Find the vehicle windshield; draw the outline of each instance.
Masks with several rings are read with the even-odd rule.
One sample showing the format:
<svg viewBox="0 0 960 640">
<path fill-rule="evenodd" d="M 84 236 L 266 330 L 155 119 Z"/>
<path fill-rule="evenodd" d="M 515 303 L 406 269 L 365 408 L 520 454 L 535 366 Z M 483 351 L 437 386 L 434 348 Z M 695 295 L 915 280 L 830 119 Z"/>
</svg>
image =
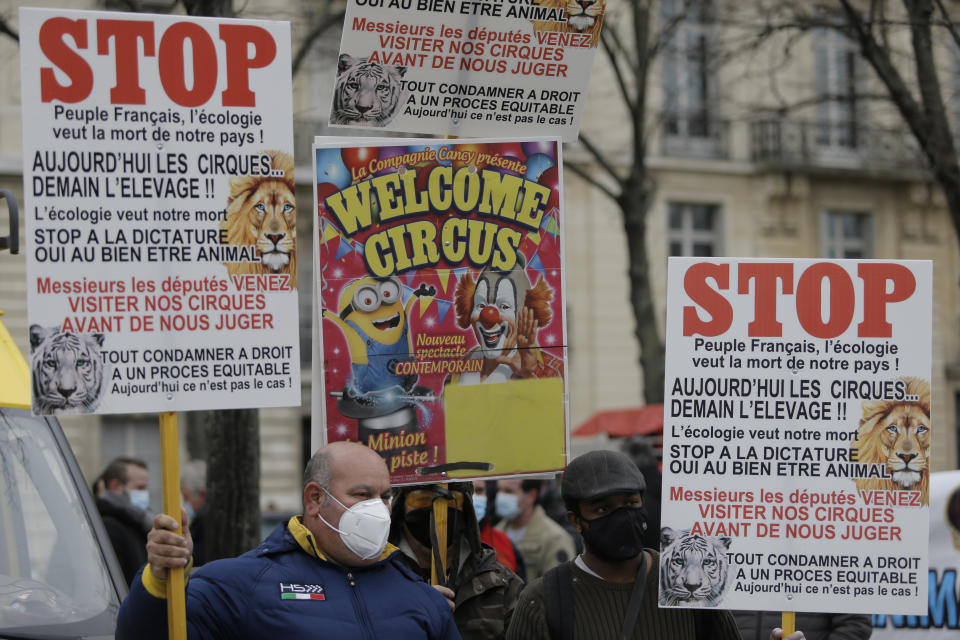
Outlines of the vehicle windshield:
<svg viewBox="0 0 960 640">
<path fill-rule="evenodd" d="M 112 634 L 119 601 L 88 517 L 78 494 L 84 487 L 77 487 L 47 422 L 24 411 L 0 408 L 0 635 L 49 638 Z"/>
</svg>

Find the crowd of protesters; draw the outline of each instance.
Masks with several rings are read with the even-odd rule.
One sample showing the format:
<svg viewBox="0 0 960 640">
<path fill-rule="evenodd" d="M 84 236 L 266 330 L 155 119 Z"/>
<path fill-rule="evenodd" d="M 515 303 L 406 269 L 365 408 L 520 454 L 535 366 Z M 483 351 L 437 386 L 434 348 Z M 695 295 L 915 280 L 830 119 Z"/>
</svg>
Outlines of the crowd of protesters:
<svg viewBox="0 0 960 640">
<path fill-rule="evenodd" d="M 166 638 L 166 579 L 170 568 L 190 567 L 186 595 L 189 638 L 262 638 L 274 633 L 295 638 L 323 635 L 346 638 L 555 640 L 633 638 L 751 640 L 784 638 L 773 613 L 657 607 L 660 481 L 656 458 L 644 443 L 626 441 L 622 451 L 594 451 L 574 458 L 558 480 L 508 479 L 391 488 L 388 471 L 380 455 L 357 443 L 333 443 L 318 450 L 304 469 L 303 513 L 281 524 L 258 547 L 238 557 L 211 562 L 201 567 L 198 519 L 202 522 L 205 492 L 203 463 L 187 464 L 182 481 L 187 527 L 178 535 L 173 517 L 149 512 L 145 463 L 135 458 L 114 459 L 93 485 L 97 502 L 132 590 L 120 609 L 116 638 Z M 789 640 L 866 640 L 870 635 L 869 616 L 803 614 Z M 446 554 L 441 554 L 433 507 L 437 499 L 446 502 Z"/>
</svg>

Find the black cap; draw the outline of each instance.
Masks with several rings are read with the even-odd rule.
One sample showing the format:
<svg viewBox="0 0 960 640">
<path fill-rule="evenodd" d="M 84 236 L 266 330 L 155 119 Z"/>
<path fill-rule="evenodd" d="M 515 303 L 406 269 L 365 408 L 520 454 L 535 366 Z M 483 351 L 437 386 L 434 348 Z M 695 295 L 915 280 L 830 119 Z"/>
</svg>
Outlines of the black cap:
<svg viewBox="0 0 960 640">
<path fill-rule="evenodd" d="M 564 499 L 573 500 L 589 500 L 617 493 L 644 492 L 646 485 L 643 475 L 629 457 L 621 452 L 606 450 L 597 450 L 579 456 L 568 464 L 562 478 L 561 489 Z"/>
</svg>

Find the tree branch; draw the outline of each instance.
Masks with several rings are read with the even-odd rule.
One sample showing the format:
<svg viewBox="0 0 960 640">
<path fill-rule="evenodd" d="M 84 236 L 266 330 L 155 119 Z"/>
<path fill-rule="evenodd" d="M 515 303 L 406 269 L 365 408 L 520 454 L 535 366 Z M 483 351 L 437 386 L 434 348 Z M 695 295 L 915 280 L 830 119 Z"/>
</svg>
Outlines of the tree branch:
<svg viewBox="0 0 960 640">
<path fill-rule="evenodd" d="M 943 24 L 940 26 L 944 26 L 950 34 L 955 44 L 960 48 L 960 33 L 957 29 L 941 0 L 936 0 L 937 6 L 943 18 Z"/>
<path fill-rule="evenodd" d="M 613 41 L 607 45 L 613 45 L 619 55 L 626 60 L 627 66 L 631 67 L 635 66 L 636 62 L 633 58 L 630 48 L 626 47 L 620 37 L 619 30 L 615 28 L 607 22 L 608 28 L 603 30 L 600 35 L 610 37 Z"/>
<path fill-rule="evenodd" d="M 646 118 L 646 101 L 647 79 L 650 61 L 647 57 L 643 56 L 634 68 L 634 80 L 636 95 L 631 111 L 633 154 L 633 161 L 629 171 L 633 179 L 646 174 L 645 164 L 647 149 L 644 125 Z M 632 5 L 633 11 L 633 28 L 638 50 L 646 51 L 650 40 L 650 20 L 649 5 L 642 5 L 635 0 Z"/>
<path fill-rule="evenodd" d="M 621 190 L 624 188 L 624 181 L 619 175 L 612 165 L 599 149 L 592 142 L 589 138 L 581 132 L 579 139 L 582 144 L 606 173 L 611 177 Z"/>
<path fill-rule="evenodd" d="M 609 41 L 609 38 L 615 38 L 615 34 L 608 37 L 608 32 L 615 31 L 612 29 L 606 29 L 601 32 L 601 42 L 615 76 L 616 82 L 622 98 L 626 104 L 628 109 L 631 113 L 635 110 L 633 100 L 620 67 L 620 62 L 617 54 Z"/>
<path fill-rule="evenodd" d="M 933 49 L 933 45 L 930 22 L 933 12 L 931 0 L 904 0 L 913 23 L 911 33 L 916 65 L 917 83 L 921 98 L 926 122 L 930 135 L 925 150 L 936 171 L 950 171 L 957 174 L 957 158 L 949 123 L 943 102 Z"/>
<path fill-rule="evenodd" d="M 330 8 L 329 3 L 327 3 L 324 9 L 324 14 L 320 18 L 313 26 L 301 42 L 299 47 L 293 59 L 292 68 L 292 73 L 296 74 L 306 57 L 314 42 L 330 28 L 343 20 L 345 13 L 344 8 L 329 14 Z"/>
<path fill-rule="evenodd" d="M 872 66 L 888 90 L 892 100 L 922 147 L 926 148 L 929 135 L 929 131 L 924 114 L 919 104 L 910 91 L 903 78 L 890 59 L 888 52 L 880 46 L 864 23 L 863 18 L 848 0 L 839 0 L 847 18 L 847 23 L 860 46 L 862 55 Z"/>
<path fill-rule="evenodd" d="M 593 187 L 599 190 L 616 203 L 619 203 L 617 194 L 589 173 L 580 165 L 576 163 L 567 162 L 564 162 L 564 169 L 569 169 L 584 180 Z"/>
<path fill-rule="evenodd" d="M 10 37 L 19 43 L 19 36 L 17 31 L 12 28 L 5 17 L 0 16 L 0 32 Z"/>
</svg>

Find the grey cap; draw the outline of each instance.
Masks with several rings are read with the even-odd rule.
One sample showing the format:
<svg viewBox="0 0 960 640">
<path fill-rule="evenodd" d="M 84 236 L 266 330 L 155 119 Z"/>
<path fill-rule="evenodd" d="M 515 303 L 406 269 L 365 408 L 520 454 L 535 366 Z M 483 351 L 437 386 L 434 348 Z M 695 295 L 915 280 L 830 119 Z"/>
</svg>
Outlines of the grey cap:
<svg viewBox="0 0 960 640">
<path fill-rule="evenodd" d="M 644 477 L 632 460 L 625 453 L 609 450 L 597 450 L 579 456 L 569 463 L 562 477 L 561 490 L 564 499 L 581 500 L 589 500 L 617 493 L 644 492 L 646 484 Z"/>
</svg>

